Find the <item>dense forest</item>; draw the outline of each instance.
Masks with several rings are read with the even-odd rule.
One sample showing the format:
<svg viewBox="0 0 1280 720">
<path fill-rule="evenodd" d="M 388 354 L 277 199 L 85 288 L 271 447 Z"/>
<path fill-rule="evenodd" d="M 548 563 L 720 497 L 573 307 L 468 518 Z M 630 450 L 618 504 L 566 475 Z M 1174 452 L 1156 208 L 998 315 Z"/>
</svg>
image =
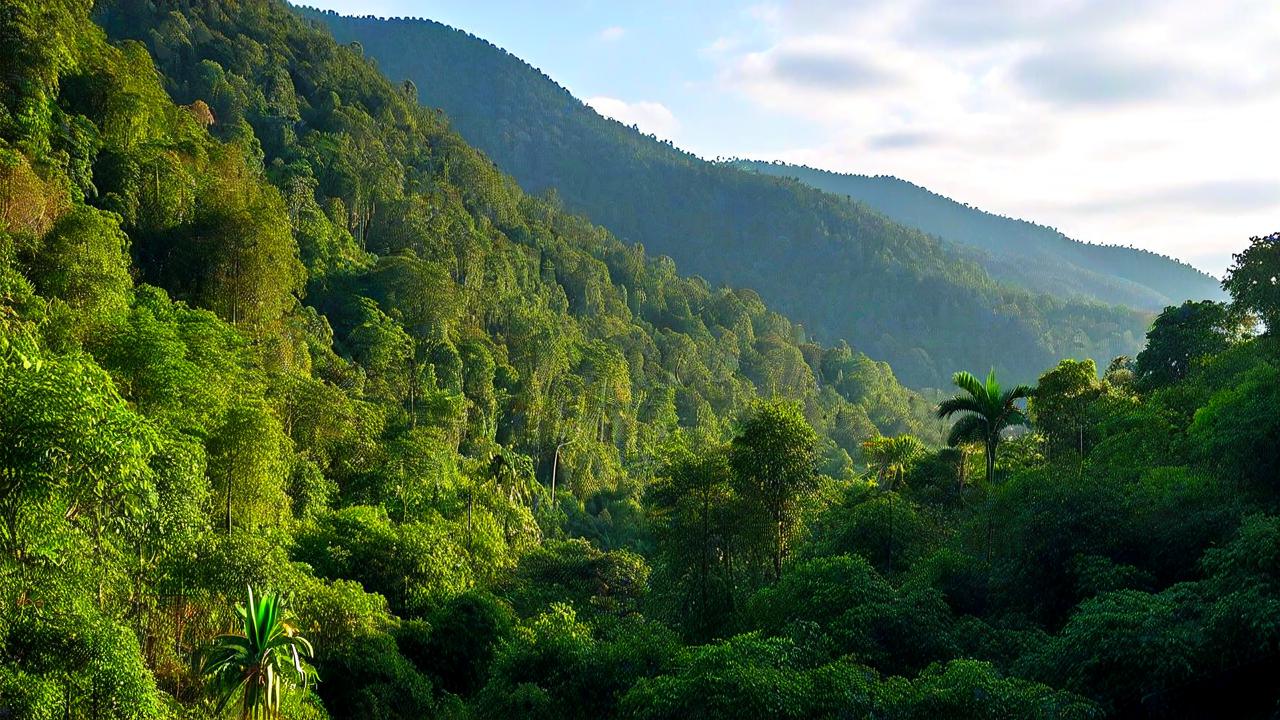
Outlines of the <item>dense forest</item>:
<svg viewBox="0 0 1280 720">
<path fill-rule="evenodd" d="M 887 361 L 907 386 L 942 387 L 955 367 L 995 368 L 1012 377 L 1032 381 L 1041 368 L 1064 356 L 1091 357 L 1103 364 L 1116 355 L 1136 353 L 1153 309 L 1147 306 L 1119 307 L 1094 300 L 1033 292 L 996 282 L 967 249 L 895 222 L 869 207 L 786 178 L 773 178 L 701 159 L 600 115 L 536 69 L 482 39 L 428 20 L 349 18 L 302 8 L 304 15 L 324 23 L 341 42 L 354 42 L 394 81 L 411 80 L 425 106 L 443 108 L 460 133 L 532 193 L 553 189 L 570 209 L 583 212 L 624 240 L 672 257 L 681 267 L 713 282 L 752 287 L 770 304 L 828 343 L 842 337 L 875 359 Z M 1015 357 L 996 350 L 1002 344 L 1024 348 Z"/>
<path fill-rule="evenodd" d="M 1148 718 L 1271 717 L 1280 707 L 1280 420 L 1280 289 L 1280 233 L 1252 239 L 1223 284 L 1230 302 L 1183 302 L 1156 315 L 1141 353 L 1109 362 L 1053 358 L 1024 386 L 998 370 L 957 364 L 947 398 L 907 391 L 888 368 L 840 342 L 823 346 L 751 290 L 716 286 L 564 209 L 554 195 L 528 195 L 418 100 L 419 87 L 387 80 L 369 60 L 278 0 L 209 0 L 163 4 L 139 0 L 0 0 L 0 718 L 127 720 L 182 718 L 614 718 Z M 1007 357 L 1041 357 L 1044 347 L 984 326 L 980 340 Z"/>
<path fill-rule="evenodd" d="M 1182 262 L 1144 250 L 1116 246 L 1089 244 L 1071 239 L 1054 229 L 1022 220 L 995 215 L 942 196 L 904 180 L 888 176 L 850 175 L 776 162 L 733 160 L 727 162 L 739 168 L 774 176 L 794 178 L 816 188 L 861 202 L 903 224 L 982 251 L 975 257 L 994 278 L 1027 288 L 1066 297 L 1077 295 L 1105 302 L 1155 311 L 1191 299 L 1221 299 L 1222 293 L 1217 280 Z"/>
</svg>

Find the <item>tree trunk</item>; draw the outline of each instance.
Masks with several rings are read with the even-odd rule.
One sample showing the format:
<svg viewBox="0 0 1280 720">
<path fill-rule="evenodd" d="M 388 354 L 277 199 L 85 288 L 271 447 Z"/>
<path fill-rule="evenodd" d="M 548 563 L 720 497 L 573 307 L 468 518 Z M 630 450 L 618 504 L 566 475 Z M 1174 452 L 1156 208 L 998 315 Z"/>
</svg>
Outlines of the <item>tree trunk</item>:
<svg viewBox="0 0 1280 720">
<path fill-rule="evenodd" d="M 554 508 L 555 503 L 556 489 L 556 478 L 558 466 L 558 462 L 561 446 L 557 445 L 553 458 L 553 465 L 551 477 L 551 488 L 550 486 L 552 504 Z"/>
<path fill-rule="evenodd" d="M 699 609 L 699 633 L 706 631 L 708 613 L 707 604 L 708 589 L 707 585 L 709 569 L 708 547 L 709 539 L 709 494 L 704 491 L 703 496 L 702 523 L 700 563 L 700 591 L 701 605 Z"/>
<path fill-rule="evenodd" d="M 232 532 L 232 485 L 233 473 L 229 470 L 227 474 L 226 511 L 226 530 L 229 537 Z"/>
<path fill-rule="evenodd" d="M 781 577 L 782 558 L 784 549 L 784 543 L 783 522 L 780 514 L 775 516 L 775 545 L 773 563 L 775 572 L 774 577 L 775 581 L 780 581 Z"/>
<path fill-rule="evenodd" d="M 891 496 L 889 500 L 890 504 L 889 513 L 889 527 L 886 564 L 885 573 L 887 577 L 892 571 L 895 519 L 893 511 L 896 498 Z"/>
</svg>

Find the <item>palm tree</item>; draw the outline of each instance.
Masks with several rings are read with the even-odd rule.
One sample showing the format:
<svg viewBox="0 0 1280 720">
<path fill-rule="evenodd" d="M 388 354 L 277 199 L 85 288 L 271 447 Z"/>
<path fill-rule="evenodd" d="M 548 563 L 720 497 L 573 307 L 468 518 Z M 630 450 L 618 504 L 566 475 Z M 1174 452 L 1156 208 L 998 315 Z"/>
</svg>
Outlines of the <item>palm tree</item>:
<svg viewBox="0 0 1280 720">
<path fill-rule="evenodd" d="M 953 383 L 965 393 L 939 403 L 936 413 L 941 420 L 961 413 L 960 418 L 953 424 L 947 440 L 949 446 L 955 447 L 968 442 L 981 442 L 984 446 L 988 482 L 993 480 L 997 448 L 1003 431 L 1007 428 L 1019 425 L 1026 426 L 1029 422 L 1022 409 L 1017 406 L 1016 401 L 1030 397 L 1034 390 L 1024 384 L 1003 392 L 993 369 L 984 383 L 969 372 L 958 372 L 953 377 Z"/>
<path fill-rule="evenodd" d="M 879 437 L 870 438 L 862 444 L 863 453 L 877 471 L 877 484 L 889 490 L 894 489 L 904 477 L 905 473 L 924 452 L 924 445 L 912 435 L 902 435 L 893 438 Z"/>
<path fill-rule="evenodd" d="M 901 435 L 893 438 L 877 437 L 870 438 L 862 444 L 864 454 L 877 471 L 877 483 L 883 490 L 894 490 L 902 484 L 905 474 L 925 451 L 923 443 L 912 435 Z M 886 547 L 886 572 L 892 572 L 895 529 L 894 515 L 890 511 L 888 541 Z M 895 502 L 897 494 L 888 496 L 890 504 Z"/>
<path fill-rule="evenodd" d="M 240 700 L 239 720 L 256 720 L 279 717 L 282 689 L 304 688 L 317 679 L 316 673 L 303 658 L 311 659 L 314 653 L 311 644 L 290 626 L 278 595 L 268 593 L 256 599 L 252 587 L 248 588 L 249 606 L 238 605 L 236 609 L 243 633 L 219 635 L 205 654 L 201 672 L 208 680 L 219 701 L 215 714 L 220 714 L 239 694 Z"/>
</svg>

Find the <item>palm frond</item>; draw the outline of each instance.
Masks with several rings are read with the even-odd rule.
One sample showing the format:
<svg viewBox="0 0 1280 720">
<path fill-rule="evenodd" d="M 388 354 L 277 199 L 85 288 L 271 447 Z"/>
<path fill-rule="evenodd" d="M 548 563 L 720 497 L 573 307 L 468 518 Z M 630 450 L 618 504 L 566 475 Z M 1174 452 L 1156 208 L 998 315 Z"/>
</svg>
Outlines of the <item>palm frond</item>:
<svg viewBox="0 0 1280 720">
<path fill-rule="evenodd" d="M 977 414 L 970 413 L 963 416 L 953 425 L 948 435 L 947 444 L 952 447 L 969 442 L 983 441 L 986 437 L 988 426 L 986 418 Z"/>
<path fill-rule="evenodd" d="M 1034 396 L 1035 390 L 1031 386 L 1025 385 L 1019 385 L 1004 393 L 1001 397 L 1001 404 L 1006 406 L 1018 399 L 1024 399 Z"/>
<path fill-rule="evenodd" d="M 1030 426 L 1030 421 L 1024 413 L 1018 410 L 1013 410 L 1005 415 L 1002 430 L 1003 427 L 1024 426 Z"/>
<path fill-rule="evenodd" d="M 982 382 L 974 375 L 966 371 L 961 371 L 954 374 L 952 380 L 954 385 L 968 393 L 975 398 L 979 398 L 985 395 L 985 388 Z"/>
<path fill-rule="evenodd" d="M 989 372 L 984 384 L 984 388 L 985 394 L 988 400 L 992 400 L 1001 396 L 1001 391 L 994 367 Z"/>
<path fill-rule="evenodd" d="M 910 463 L 923 454 L 925 449 L 923 443 L 912 435 L 906 434 L 891 438 L 889 446 L 889 452 L 896 462 L 902 464 Z"/>
<path fill-rule="evenodd" d="M 941 419 L 945 419 L 958 412 L 969 412 L 981 414 L 985 411 L 984 406 L 976 399 L 972 397 L 960 396 L 947 399 L 939 403 L 936 413 L 937 417 Z"/>
</svg>

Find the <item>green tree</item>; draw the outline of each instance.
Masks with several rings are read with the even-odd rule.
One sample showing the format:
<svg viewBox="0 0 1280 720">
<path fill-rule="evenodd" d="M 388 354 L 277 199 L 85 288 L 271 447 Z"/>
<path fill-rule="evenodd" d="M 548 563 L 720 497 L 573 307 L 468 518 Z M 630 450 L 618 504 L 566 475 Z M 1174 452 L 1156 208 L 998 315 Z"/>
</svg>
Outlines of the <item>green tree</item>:
<svg viewBox="0 0 1280 720">
<path fill-rule="evenodd" d="M 922 512 L 915 503 L 895 492 L 872 493 L 860 485 L 850 485 L 843 501 L 826 509 L 817 519 L 814 532 L 815 542 L 806 547 L 806 558 L 850 553 L 859 555 L 876 565 L 878 571 L 886 575 L 907 570 L 939 544 L 941 532 L 931 513 Z"/>
<path fill-rule="evenodd" d="M 466 528 L 447 521 L 434 511 L 421 521 L 398 524 L 391 521 L 385 507 L 351 506 L 326 515 L 298 534 L 297 556 L 314 568 L 317 575 L 331 579 L 344 578 L 357 580 L 370 591 L 386 596 L 393 611 L 402 616 L 417 617 L 437 606 L 442 599 L 469 589 L 474 583 L 475 571 L 486 569 L 486 563 L 468 553 Z M 477 514 L 477 521 L 487 521 L 481 529 L 492 531 L 492 516 Z"/>
<path fill-rule="evenodd" d="M 1280 369 L 1269 363 L 1262 363 L 1238 377 L 1232 385 L 1216 393 L 1196 412 L 1188 433 L 1206 464 L 1222 472 L 1224 479 L 1231 481 L 1241 480 L 1264 483 L 1273 493 L 1277 488 L 1276 480 L 1280 472 L 1280 414 L 1276 411 L 1280 400 Z"/>
<path fill-rule="evenodd" d="M 222 517 L 228 535 L 236 524 L 246 529 L 277 523 L 287 514 L 288 500 L 285 494 L 286 481 L 290 470 L 291 441 L 284 434 L 276 417 L 263 404 L 242 404 L 230 409 L 209 441 L 210 453 L 208 471 L 212 483 L 223 500 Z"/>
<path fill-rule="evenodd" d="M 1091 359 L 1079 360 L 1064 359 L 1055 367 L 1040 376 L 1033 396 L 1028 403 L 1028 412 L 1037 430 L 1048 438 L 1051 451 L 1074 448 L 1082 457 L 1086 449 L 1086 429 L 1092 404 L 1106 391 L 1097 377 L 1096 363 Z"/>
<path fill-rule="evenodd" d="M 897 498 L 897 491 L 905 482 L 905 475 L 924 454 L 925 450 L 924 445 L 916 438 L 910 435 L 904 435 L 891 438 L 877 437 L 863 442 L 863 452 L 877 473 L 877 483 L 883 489 L 890 492 L 891 502 Z M 893 568 L 895 518 L 890 507 L 886 551 L 886 568 Z"/>
<path fill-rule="evenodd" d="M 0 716 L 38 720 L 88 719 L 101 720 L 159 720 L 167 717 L 150 668 L 146 665 L 137 636 L 126 624 L 114 621 L 90 607 L 73 601 L 71 596 L 55 591 L 42 594 L 43 608 L 27 607 L 12 609 L 13 597 L 5 594 L 6 612 L 0 614 L 0 642 L 5 650 L 0 655 Z"/>
<path fill-rule="evenodd" d="M 44 240 L 34 263 L 33 274 L 37 289 L 42 295 L 63 299 L 77 314 L 80 324 L 95 330 L 124 315 L 128 308 L 132 280 L 129 274 L 128 239 L 121 230 L 118 216 L 88 207 L 79 207 L 59 220 Z"/>
<path fill-rule="evenodd" d="M 406 331 L 389 316 L 381 310 L 373 300 L 361 297 L 355 300 L 356 309 L 361 321 L 351 329 L 345 340 L 346 345 L 367 375 L 366 392 L 372 397 L 385 402 L 403 402 L 411 397 L 415 379 L 412 370 L 416 345 Z"/>
<path fill-rule="evenodd" d="M 515 615 L 509 606 L 490 594 L 481 592 L 468 592 L 453 598 L 431 615 L 428 621 L 404 622 L 395 637 L 401 652 L 419 668 L 437 678 L 444 690 L 469 697 L 481 688 L 487 676 L 495 653 L 514 632 Z"/>
<path fill-rule="evenodd" d="M 886 490 L 896 490 L 905 479 L 906 474 L 914 464 L 925 452 L 925 447 L 918 439 L 910 435 L 902 435 L 895 437 L 874 437 L 863 442 L 862 449 L 864 456 L 876 471 L 877 483 Z"/>
<path fill-rule="evenodd" d="M 549 542 L 522 557 L 512 579 L 510 595 L 514 608 L 524 613 L 531 613 L 555 603 L 562 603 L 585 616 L 596 613 L 624 616 L 636 613 L 649 589 L 650 569 L 644 558 L 627 550 L 601 551 L 580 537 L 566 541 Z"/>
<path fill-rule="evenodd" d="M 1280 331 L 1280 232 L 1264 236 L 1251 238 L 1249 247 L 1234 256 L 1234 262 L 1223 282 L 1223 287 L 1230 295 L 1238 308 L 1257 315 L 1266 326 L 1269 333 L 1274 334 Z"/>
<path fill-rule="evenodd" d="M 1249 323 L 1225 304 L 1207 300 L 1201 301 L 1188 301 L 1181 305 L 1168 307 L 1157 316 L 1147 334 L 1147 345 L 1136 357 L 1134 371 L 1140 386 L 1148 389 L 1165 386 L 1186 377 L 1198 359 L 1221 352 L 1248 335 Z"/>
<path fill-rule="evenodd" d="M 759 402 L 743 422 L 732 442 L 730 450 L 730 464 L 733 469 L 735 490 L 757 517 L 759 541 L 772 559 L 772 575 L 775 580 L 781 578 L 783 560 L 787 554 L 791 536 L 796 526 L 800 501 L 817 487 L 815 452 L 818 437 L 796 404 L 780 401 Z"/>
<path fill-rule="evenodd" d="M 284 609 L 280 597 L 269 592 L 256 599 L 252 587 L 248 588 L 248 605 L 237 606 L 236 614 L 240 622 L 240 633 L 219 635 L 205 653 L 201 669 L 218 701 L 215 713 L 220 714 L 239 696 L 239 720 L 262 720 L 279 717 L 283 692 L 297 689 L 306 690 L 318 677 L 308 661 L 315 655 L 311 643 L 297 633 Z"/>
<path fill-rule="evenodd" d="M 747 602 L 746 614 L 763 633 L 778 636 L 803 630 L 803 624 L 822 629 L 822 635 L 804 641 L 815 655 L 824 650 L 832 657 L 850 656 L 859 658 L 887 672 L 904 673 L 917 671 L 939 657 L 947 655 L 952 642 L 947 609 L 939 593 L 930 588 L 907 585 L 899 589 L 875 571 L 869 561 L 860 556 L 838 555 L 796 562 L 779 583 L 759 589 Z"/>
<path fill-rule="evenodd" d="M 96 600 L 100 608 L 105 602 L 104 580 L 119 549 L 118 536 L 123 519 L 144 512 L 154 495 L 153 475 L 149 463 L 159 441 L 154 427 L 128 407 L 105 372 L 84 357 L 58 358 L 46 363 L 35 348 L 24 348 L 27 352 L 0 358 L 0 433 L 5 439 L 0 448 L 0 544 L 21 573 L 31 563 L 57 563 L 64 555 L 76 559 L 75 538 L 87 538 L 94 563 L 85 570 L 97 576 Z M 0 349 L 9 350 L 7 339 L 0 337 Z"/>
<path fill-rule="evenodd" d="M 296 307 L 306 276 L 291 229 L 287 208 L 277 189 L 262 182 L 261 171 L 254 168 L 238 147 L 231 145 L 210 148 L 211 155 L 202 167 L 193 211 L 179 226 L 154 232 L 137 232 L 138 254 L 147 278 L 178 296 L 212 310 L 246 334 L 271 344 L 284 335 L 281 318 Z"/>
<path fill-rule="evenodd" d="M 1018 400 L 1030 397 L 1034 391 L 1029 386 L 1019 385 L 1003 391 L 992 369 L 984 383 L 969 372 L 958 372 L 953 377 L 953 383 L 965 393 L 939 403 L 936 413 L 939 419 L 948 419 L 956 415 L 961 416 L 953 425 L 947 437 L 947 444 L 954 447 L 967 442 L 982 441 L 985 450 L 987 481 L 993 482 L 997 449 L 1004 431 L 1009 427 L 1029 425 L 1028 420 L 1017 404 Z"/>
<path fill-rule="evenodd" d="M 732 478 L 727 446 L 702 436 L 692 443 L 684 443 L 673 449 L 662 479 L 648 490 L 647 496 L 658 528 L 659 545 L 664 563 L 661 569 L 668 584 L 675 585 L 672 614 L 680 619 L 691 637 L 707 638 L 733 608 L 734 594 L 733 566 L 736 535 Z"/>
<path fill-rule="evenodd" d="M 439 716 L 434 710 L 431 682 L 398 650 L 395 639 L 385 633 L 371 633 L 358 636 L 349 644 L 326 652 L 319 664 L 326 680 L 317 688 L 330 718 L 378 718 L 388 720 L 414 720 Z"/>
</svg>

